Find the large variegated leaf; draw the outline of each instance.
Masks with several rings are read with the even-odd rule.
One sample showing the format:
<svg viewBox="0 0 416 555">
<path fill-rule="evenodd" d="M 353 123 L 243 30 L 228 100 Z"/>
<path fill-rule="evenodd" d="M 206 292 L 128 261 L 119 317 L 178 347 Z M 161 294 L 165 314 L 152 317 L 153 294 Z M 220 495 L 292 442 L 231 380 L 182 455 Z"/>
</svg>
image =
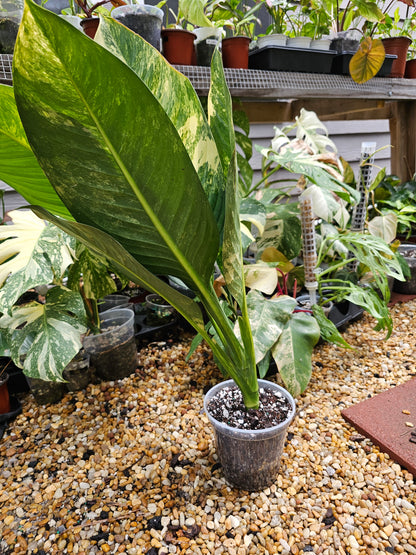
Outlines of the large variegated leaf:
<svg viewBox="0 0 416 555">
<path fill-rule="evenodd" d="M 326 153 L 329 149 L 333 152 L 338 152 L 335 143 L 329 138 L 326 126 L 320 121 L 315 112 L 306 110 L 302 108 L 300 112 L 300 115 L 295 118 L 296 124 L 296 137 L 302 140 L 312 149 L 315 154 L 321 153 Z"/>
<path fill-rule="evenodd" d="M 274 162 L 292 173 L 303 175 L 310 181 L 330 191 L 334 192 L 343 199 L 349 202 L 353 199 L 356 203 L 360 199 L 356 190 L 341 181 L 341 176 L 336 174 L 335 170 L 323 160 L 321 154 L 311 154 L 306 145 L 299 142 L 288 142 L 286 136 L 282 137 L 283 143 L 279 145 L 278 151 L 271 150 L 267 148 L 262 148 L 256 145 L 256 149 L 266 158 Z"/>
<path fill-rule="evenodd" d="M 41 204 L 50 211 L 55 214 L 66 217 L 71 216 L 44 174 L 29 145 L 17 111 L 12 87 L 0 84 L 0 178 L 19 193 L 28 202 L 32 204 Z"/>
<path fill-rule="evenodd" d="M 217 47 L 213 55 L 211 63 L 211 73 L 212 77 L 211 84 L 208 96 L 208 118 L 210 126 L 216 142 L 224 171 L 224 178 L 227 179 L 227 173 L 231 163 L 236 148 L 232 109 L 232 100 L 226 82 L 220 53 Z"/>
<path fill-rule="evenodd" d="M 1 243 L 0 258 L 0 285 L 6 282 L 0 290 L 0 312 L 7 312 L 20 296 L 29 289 L 40 285 L 52 283 L 56 279 L 60 279 L 66 269 L 72 262 L 72 250 L 75 245 L 74 239 L 52 225 L 47 225 L 32 212 L 15 210 L 9 213 L 13 223 L 12 225 L 0 226 L 0 239 Z"/>
<path fill-rule="evenodd" d="M 13 308 L 12 316 L 3 315 L 0 319 L 0 328 L 7 328 L 12 335 L 13 341 L 11 349 L 11 354 L 15 363 L 23 368 L 26 375 L 30 377 L 54 381 L 63 381 L 62 374 L 65 367 L 74 357 L 82 346 L 80 335 L 86 331 L 84 305 L 79 294 L 60 287 L 54 287 L 47 292 L 45 304 L 33 303 Z M 22 366 L 21 361 L 22 355 L 26 355 Z"/>
<path fill-rule="evenodd" d="M 256 291 L 250 291 L 247 296 L 247 306 L 253 335 L 256 363 L 260 362 L 264 357 L 267 351 L 269 351 L 278 340 L 288 321 L 292 316 L 293 310 L 297 303 L 293 298 L 286 296 L 282 296 L 275 299 L 268 299 Z"/>
<path fill-rule="evenodd" d="M 316 344 L 320 336 L 320 330 L 315 318 L 308 314 L 304 313 L 295 313 L 288 320 L 280 335 L 279 339 L 272 348 L 272 355 L 274 359 L 285 386 L 293 396 L 297 396 L 303 392 L 310 381 L 312 364 L 311 359 L 313 348 Z"/>
<path fill-rule="evenodd" d="M 100 299 L 111 293 L 114 293 L 117 289 L 114 279 L 111 277 L 109 267 L 105 258 L 96 255 L 79 242 L 76 248 L 76 259 L 69 269 L 68 276 L 68 287 L 72 290 L 79 290 L 81 277 L 82 279 L 82 287 L 86 298 L 91 299 Z"/>
<path fill-rule="evenodd" d="M 132 69 L 149 89 L 158 101 L 175 127 L 186 149 L 208 197 L 220 230 L 222 230 L 224 215 L 224 199 L 225 191 L 222 166 L 218 151 L 199 99 L 190 81 L 182 74 L 172 67 L 160 53 L 144 40 L 137 39 L 137 35 L 112 18 L 102 18 L 94 40 L 116 56 Z"/>
<path fill-rule="evenodd" d="M 198 306 L 193 300 L 174 289 L 150 272 L 129 254 L 121 245 L 105 232 L 86 225 L 57 218 L 40 207 L 31 207 L 39 216 L 49 220 L 69 234 L 75 237 L 92 251 L 103 257 L 124 276 L 147 289 L 161 295 L 200 331 L 200 328 L 204 329 L 204 323 L 201 312 Z"/>
<path fill-rule="evenodd" d="M 228 181 L 226 199 L 226 217 L 224 229 L 223 248 L 222 252 L 223 274 L 226 284 L 230 292 L 236 300 L 241 308 L 244 303 L 244 286 L 242 245 L 241 238 L 239 216 L 239 198 L 237 186 L 237 173 L 235 157 L 235 153 L 228 175 Z"/>
<path fill-rule="evenodd" d="M 219 244 L 217 225 L 203 188 L 176 129 L 160 104 L 145 84 L 126 64 L 57 16 L 27 0 L 14 55 L 14 78 L 16 102 L 30 144 L 48 178 L 76 220 L 106 230 L 138 260 L 152 272 L 177 276 L 194 289 L 209 283 Z M 175 94 L 167 81 L 165 94 Z"/>
</svg>

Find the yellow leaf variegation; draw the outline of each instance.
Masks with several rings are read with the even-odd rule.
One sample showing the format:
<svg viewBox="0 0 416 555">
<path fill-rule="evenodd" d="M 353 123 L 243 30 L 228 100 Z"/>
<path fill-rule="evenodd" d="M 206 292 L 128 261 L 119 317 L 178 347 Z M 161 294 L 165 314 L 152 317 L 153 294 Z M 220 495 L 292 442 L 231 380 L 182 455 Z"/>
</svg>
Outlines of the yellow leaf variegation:
<svg viewBox="0 0 416 555">
<path fill-rule="evenodd" d="M 374 39 L 367 37 L 362 40 L 359 48 L 352 58 L 351 57 L 349 68 L 352 79 L 359 84 L 365 83 L 376 75 L 380 69 L 385 59 L 385 52 L 383 44 L 380 39 Z"/>
</svg>

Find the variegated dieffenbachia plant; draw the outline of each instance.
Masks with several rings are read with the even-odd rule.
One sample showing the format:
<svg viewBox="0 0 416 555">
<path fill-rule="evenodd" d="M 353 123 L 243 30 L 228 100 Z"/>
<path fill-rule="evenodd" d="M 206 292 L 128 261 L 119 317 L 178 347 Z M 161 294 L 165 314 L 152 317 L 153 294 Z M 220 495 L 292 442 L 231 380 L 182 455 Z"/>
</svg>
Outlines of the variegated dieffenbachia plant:
<svg viewBox="0 0 416 555">
<path fill-rule="evenodd" d="M 110 18 L 102 18 L 94 42 L 59 17 L 27 0 L 14 55 L 14 92 L 17 109 L 28 143 L 46 179 L 39 179 L 39 191 L 57 192 L 51 203 L 42 199 L 32 209 L 41 217 L 50 221 L 103 257 L 124 276 L 161 295 L 189 321 L 210 346 L 222 370 L 238 384 L 248 408 L 258 407 L 259 397 L 256 367 L 278 343 L 280 337 L 278 364 L 289 390 L 296 395 L 305 389 L 311 374 L 311 354 L 320 330 L 312 316 L 291 313 L 292 299 L 277 302 L 245 294 L 238 196 L 235 141 L 230 98 L 218 50 L 213 56 L 207 119 L 190 81 L 172 68 L 160 54 L 138 36 Z M 214 334 L 208 333 L 199 305 L 158 278 L 157 274 L 176 276 L 195 292 L 204 307 Z M 232 318 L 224 310 L 215 293 L 212 282 L 213 268 L 217 260 L 223 272 Z M 10 134 L 2 138 L 12 150 Z M 2 175 L 2 158 L 0 153 L 0 179 Z"/>
<path fill-rule="evenodd" d="M 86 315 L 86 308 L 102 297 L 116 289 L 114 281 L 110 276 L 106 262 L 90 252 L 73 238 L 52 224 L 46 223 L 29 210 L 16 210 L 9 213 L 10 224 L 0 226 L 0 336 L 1 354 L 9 354 L 18 366 L 23 368 L 26 376 L 50 380 L 62 380 L 63 369 L 74 357 L 82 346 L 82 335 L 95 323 Z M 22 300 L 24 293 L 47 285 L 44 302 Z M 80 278 L 81 274 L 84 291 L 80 295 Z M 64 276 L 68 276 L 68 286 L 64 286 Z"/>
</svg>

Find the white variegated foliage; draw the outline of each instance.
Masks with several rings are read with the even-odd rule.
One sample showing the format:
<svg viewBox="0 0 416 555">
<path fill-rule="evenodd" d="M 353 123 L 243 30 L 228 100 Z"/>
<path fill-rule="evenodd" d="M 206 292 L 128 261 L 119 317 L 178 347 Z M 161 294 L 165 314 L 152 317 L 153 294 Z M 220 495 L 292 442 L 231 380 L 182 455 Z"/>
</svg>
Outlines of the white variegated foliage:
<svg viewBox="0 0 416 555">
<path fill-rule="evenodd" d="M 19 297 L 29 289 L 40 285 L 53 283 L 61 279 L 66 269 L 73 262 L 73 250 L 75 243 L 74 239 L 52 224 L 46 224 L 31 211 L 16 210 L 9 213 L 12 221 L 11 225 L 0 226 L 0 281 L 1 288 L 0 293 L 0 312 L 7 312 Z"/>
</svg>

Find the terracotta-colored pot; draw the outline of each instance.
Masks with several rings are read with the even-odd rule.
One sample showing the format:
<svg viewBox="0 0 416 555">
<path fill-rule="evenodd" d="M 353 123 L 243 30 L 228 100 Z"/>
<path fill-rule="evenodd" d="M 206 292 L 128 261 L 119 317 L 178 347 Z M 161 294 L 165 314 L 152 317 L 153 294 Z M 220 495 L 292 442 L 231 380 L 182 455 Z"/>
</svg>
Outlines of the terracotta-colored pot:
<svg viewBox="0 0 416 555">
<path fill-rule="evenodd" d="M 93 18 L 85 18 L 81 20 L 81 25 L 85 34 L 91 38 L 94 39 L 99 23 L 99 18 L 95 17 L 91 17 Z"/>
<path fill-rule="evenodd" d="M 161 32 L 163 53 L 165 57 L 171 64 L 180 65 L 192 65 L 194 54 L 194 42 L 196 35 L 189 31 L 182 29 L 163 29 Z"/>
<path fill-rule="evenodd" d="M 10 405 L 10 401 L 7 382 L 9 378 L 8 374 L 4 371 L 0 378 L 0 414 L 8 414 L 11 410 Z"/>
<path fill-rule="evenodd" d="M 406 64 L 405 74 L 405 78 L 414 79 L 416 79 L 416 59 L 412 59 L 407 61 Z"/>
<path fill-rule="evenodd" d="M 226 38 L 222 40 L 222 55 L 224 67 L 231 68 L 237 68 L 248 69 L 249 47 L 251 41 L 249 37 L 239 36 L 235 37 Z"/>
<path fill-rule="evenodd" d="M 405 73 L 407 52 L 409 47 L 411 43 L 411 39 L 403 36 L 404 37 L 394 37 L 382 39 L 386 54 L 396 55 L 397 57 L 393 62 L 391 71 L 389 77 L 399 78 L 403 78 Z"/>
</svg>

